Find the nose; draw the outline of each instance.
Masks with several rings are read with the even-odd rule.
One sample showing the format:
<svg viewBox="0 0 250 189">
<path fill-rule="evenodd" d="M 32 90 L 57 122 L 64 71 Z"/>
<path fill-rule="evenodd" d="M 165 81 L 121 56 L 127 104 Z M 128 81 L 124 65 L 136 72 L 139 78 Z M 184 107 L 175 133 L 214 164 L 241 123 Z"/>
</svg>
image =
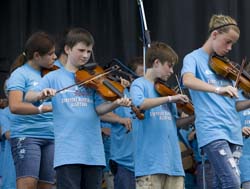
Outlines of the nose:
<svg viewBox="0 0 250 189">
<path fill-rule="evenodd" d="M 232 49 L 232 44 L 229 44 L 227 48 L 228 51 L 231 51 Z"/>
<path fill-rule="evenodd" d="M 54 52 L 53 59 L 56 60 L 57 56 Z"/>
<path fill-rule="evenodd" d="M 171 76 L 174 72 L 173 67 L 171 67 L 170 70 Z"/>
<path fill-rule="evenodd" d="M 89 53 L 86 51 L 84 52 L 83 53 L 83 57 L 85 58 L 89 57 Z"/>
</svg>

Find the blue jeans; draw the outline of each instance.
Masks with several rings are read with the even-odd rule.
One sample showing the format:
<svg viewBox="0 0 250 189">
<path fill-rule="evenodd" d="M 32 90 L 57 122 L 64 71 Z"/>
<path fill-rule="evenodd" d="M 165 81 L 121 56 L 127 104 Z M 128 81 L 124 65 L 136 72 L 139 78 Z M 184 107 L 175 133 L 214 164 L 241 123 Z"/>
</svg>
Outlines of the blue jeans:
<svg viewBox="0 0 250 189">
<path fill-rule="evenodd" d="M 114 176 L 114 189 L 135 189 L 135 177 L 134 172 L 131 171 L 123 167 L 118 164 L 117 171 L 117 172 Z"/>
<path fill-rule="evenodd" d="M 203 189 L 203 184 L 204 186 L 203 181 L 204 183 L 203 178 L 203 168 L 205 168 L 205 184 L 207 189 L 209 189 L 213 188 L 213 178 L 214 176 L 213 171 L 214 173 L 213 168 L 210 163 L 211 162 L 206 161 L 204 164 L 204 165 L 201 163 L 198 164 L 196 169 L 197 171 L 196 177 L 197 179 L 197 188 L 199 189 Z"/>
<path fill-rule="evenodd" d="M 213 188 L 216 189 L 220 188 L 225 189 L 239 189 L 240 187 L 240 176 L 238 164 L 239 164 L 239 159 L 241 155 L 242 151 L 242 147 L 238 145 L 232 144 L 228 142 L 225 140 L 217 140 L 210 143 L 202 148 L 207 155 L 210 162 L 214 169 L 215 176 L 214 177 L 213 184 Z"/>
</svg>

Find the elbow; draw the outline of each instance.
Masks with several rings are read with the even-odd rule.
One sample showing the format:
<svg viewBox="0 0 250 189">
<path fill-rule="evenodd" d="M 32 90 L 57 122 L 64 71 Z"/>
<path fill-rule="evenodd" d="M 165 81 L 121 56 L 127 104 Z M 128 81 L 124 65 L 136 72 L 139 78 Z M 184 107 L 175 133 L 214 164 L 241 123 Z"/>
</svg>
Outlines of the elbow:
<svg viewBox="0 0 250 189">
<path fill-rule="evenodd" d="M 24 98 L 24 101 L 29 102 L 33 102 L 31 93 L 32 92 L 28 91 Z"/>
<path fill-rule="evenodd" d="M 192 82 L 193 82 L 191 78 L 185 75 L 184 75 L 182 79 L 183 85 L 188 88 L 189 88 Z"/>
<path fill-rule="evenodd" d="M 19 114 L 19 107 L 16 105 L 11 105 L 10 103 L 9 108 L 11 112 L 11 113 L 15 114 Z"/>
<path fill-rule="evenodd" d="M 100 116 L 101 116 L 102 120 L 103 122 L 104 120 L 106 117 L 107 116 L 103 116 L 108 112 L 103 111 L 102 109 L 97 107 L 95 110 L 97 115 Z"/>
</svg>

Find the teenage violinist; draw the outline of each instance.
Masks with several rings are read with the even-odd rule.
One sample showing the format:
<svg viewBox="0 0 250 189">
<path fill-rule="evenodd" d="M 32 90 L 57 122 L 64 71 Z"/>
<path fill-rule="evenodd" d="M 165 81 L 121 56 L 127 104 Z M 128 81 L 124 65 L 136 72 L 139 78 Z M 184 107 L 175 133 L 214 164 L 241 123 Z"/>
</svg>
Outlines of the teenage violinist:
<svg viewBox="0 0 250 189">
<path fill-rule="evenodd" d="M 76 85 L 57 94 L 56 91 L 71 85 L 75 84 L 75 74 L 79 68 L 87 63 L 91 56 L 94 43 L 93 37 L 87 30 L 80 28 L 73 28 L 67 33 L 65 41 L 65 51 L 67 54 L 67 62 L 65 66 L 44 76 L 40 84 L 35 91 L 30 91 L 26 96 L 26 100 L 33 101 L 41 100 L 49 96 L 54 96 L 52 99 L 54 124 L 55 142 L 55 154 L 54 165 L 56 172 L 58 189 L 78 189 L 93 188 L 97 189 L 101 188 L 102 176 L 102 170 L 105 164 L 104 150 L 101 135 L 100 119 L 99 116 L 113 110 L 121 105 L 128 106 L 132 103 L 126 98 L 120 98 L 112 102 L 104 102 L 94 89 Z"/>
<path fill-rule="evenodd" d="M 146 56 L 146 62 L 147 70 L 145 76 L 137 79 L 133 81 L 130 90 L 132 101 L 135 105 L 140 107 L 140 109 L 145 111 L 145 120 L 135 120 L 133 123 L 133 131 L 135 138 L 135 149 L 134 153 L 136 184 L 136 188 L 139 189 L 148 188 L 149 185 L 153 189 L 184 189 L 184 175 L 176 127 L 177 110 L 175 104 L 176 102 L 185 103 L 189 101 L 188 97 L 185 95 L 179 94 L 171 96 L 160 96 L 154 87 L 154 83 L 157 78 L 160 78 L 166 81 L 173 73 L 173 66 L 178 62 L 178 56 L 172 48 L 163 42 L 154 42 L 147 51 Z"/>
<path fill-rule="evenodd" d="M 183 63 L 182 74 L 182 79 L 184 86 L 190 89 L 190 93 L 195 109 L 196 118 L 195 122 L 196 132 L 199 147 L 205 152 L 215 172 L 214 184 L 213 188 L 221 188 L 240 189 L 240 177 L 238 165 L 239 157 L 241 153 L 242 139 L 240 118 L 237 112 L 246 108 L 249 107 L 249 103 L 236 102 L 238 95 L 237 87 L 235 88 L 232 81 L 216 74 L 209 66 L 210 57 L 215 53 L 220 56 L 224 56 L 231 50 L 233 45 L 238 41 L 240 35 L 240 31 L 236 21 L 229 16 L 223 15 L 213 15 L 210 20 L 209 25 L 209 34 L 208 38 L 201 48 L 197 49 L 185 56 Z"/>
</svg>

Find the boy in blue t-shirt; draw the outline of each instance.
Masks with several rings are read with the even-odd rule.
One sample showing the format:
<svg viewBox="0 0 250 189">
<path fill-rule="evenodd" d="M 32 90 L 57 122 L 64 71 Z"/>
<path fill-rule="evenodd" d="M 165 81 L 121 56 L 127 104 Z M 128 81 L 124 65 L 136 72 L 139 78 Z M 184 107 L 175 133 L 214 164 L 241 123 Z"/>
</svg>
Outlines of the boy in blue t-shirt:
<svg viewBox="0 0 250 189">
<path fill-rule="evenodd" d="M 172 96 L 165 96 L 161 97 L 155 89 L 154 84 L 155 80 L 159 78 L 165 81 L 173 74 L 173 67 L 179 58 L 172 48 L 162 42 L 154 42 L 147 51 L 146 56 L 146 62 L 147 70 L 145 76 L 134 80 L 130 88 L 130 92 L 133 104 L 141 109 L 145 111 L 145 120 L 135 120 L 133 123 L 133 134 L 135 142 L 134 160 L 135 164 L 136 188 L 141 189 L 150 186 L 155 186 L 152 188 L 177 189 L 184 189 L 184 173 L 182 165 L 181 157 L 176 128 L 177 109 L 174 103 L 185 103 L 189 101 L 188 97 L 185 95 L 179 94 Z"/>
<path fill-rule="evenodd" d="M 65 41 L 65 51 L 67 54 L 67 62 L 64 68 L 52 72 L 44 76 L 36 91 L 31 91 L 26 95 L 26 99 L 31 102 L 42 100 L 53 96 L 52 100 L 55 140 L 55 153 L 54 166 L 56 171 L 57 187 L 61 189 L 97 188 L 101 188 L 102 176 L 102 170 L 105 165 L 105 160 L 103 144 L 101 134 L 100 120 L 99 116 L 113 110 L 121 105 L 128 106 L 132 103 L 126 98 L 121 98 L 111 102 L 101 103 L 103 101 L 94 89 L 88 88 L 83 85 L 77 85 L 75 79 L 75 74 L 80 68 L 88 62 L 92 53 L 94 42 L 92 35 L 86 30 L 81 28 L 73 28 L 67 33 Z M 58 89 L 62 91 L 57 93 Z"/>
</svg>

